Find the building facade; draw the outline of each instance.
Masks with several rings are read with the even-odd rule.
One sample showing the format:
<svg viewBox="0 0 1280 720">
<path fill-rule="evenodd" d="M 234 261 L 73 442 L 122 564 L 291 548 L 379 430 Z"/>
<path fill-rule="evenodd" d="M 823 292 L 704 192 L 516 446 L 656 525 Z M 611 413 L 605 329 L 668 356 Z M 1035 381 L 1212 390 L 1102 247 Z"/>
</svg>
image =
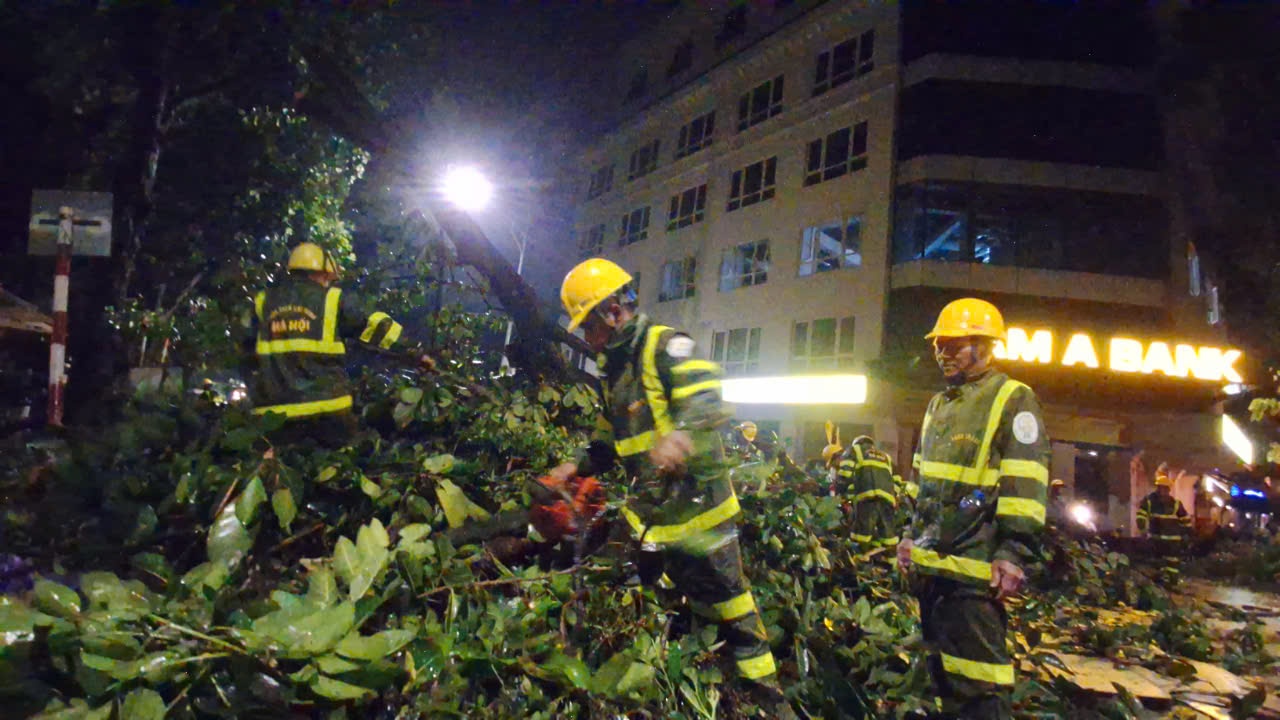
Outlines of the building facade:
<svg viewBox="0 0 1280 720">
<path fill-rule="evenodd" d="M 584 152 L 576 240 L 581 256 L 608 256 L 635 274 L 641 305 L 659 321 L 682 328 L 732 377 L 856 374 L 868 377 L 866 401 L 855 405 L 742 404 L 738 415 L 776 429 L 799 456 L 813 456 L 823 444 L 822 421 L 837 420 L 843 438 L 872 433 L 901 464 L 910 457 L 926 401 L 941 383 L 924 336 L 942 304 L 969 294 L 995 301 L 1017 332 L 1009 339 L 1006 368 L 1040 393 L 1054 442 L 1054 473 L 1125 526 L 1158 461 L 1189 470 L 1180 493 L 1190 502 L 1195 475 L 1232 462 L 1218 440 L 1214 398 L 1244 365 L 1225 350 L 1216 290 L 1177 220 L 1162 171 L 1165 146 L 1153 81 L 1155 40 L 1141 4 L 993 3 L 827 2 L 685 3 L 618 53 L 614 85 L 621 110 L 612 130 Z"/>
</svg>

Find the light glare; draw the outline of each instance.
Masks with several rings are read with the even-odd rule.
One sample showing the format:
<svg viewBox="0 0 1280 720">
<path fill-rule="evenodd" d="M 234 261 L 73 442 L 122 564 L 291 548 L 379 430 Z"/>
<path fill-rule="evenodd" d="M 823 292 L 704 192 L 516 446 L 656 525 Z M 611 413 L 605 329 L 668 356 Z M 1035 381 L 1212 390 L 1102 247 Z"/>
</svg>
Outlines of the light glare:
<svg viewBox="0 0 1280 720">
<path fill-rule="evenodd" d="M 864 375 L 845 374 L 839 375 L 788 376 L 725 379 L 721 384 L 725 402 L 740 404 L 819 405 L 856 405 L 865 403 L 867 392 L 867 381 Z"/>
<path fill-rule="evenodd" d="M 1092 524 L 1094 516 L 1092 510 L 1088 505 L 1081 503 L 1076 503 L 1070 507 L 1070 513 L 1073 519 L 1077 524 L 1085 526 Z"/>
<path fill-rule="evenodd" d="M 1252 465 L 1254 461 L 1254 449 L 1253 444 L 1240 427 L 1227 414 L 1222 415 L 1221 436 L 1222 442 L 1233 451 L 1242 462 L 1247 465 Z"/>
<path fill-rule="evenodd" d="M 473 167 L 456 167 L 449 170 L 443 181 L 443 190 L 446 197 L 450 202 L 462 210 L 471 211 L 480 210 L 487 206 L 492 196 L 493 190 L 492 185 L 483 174 Z"/>
</svg>

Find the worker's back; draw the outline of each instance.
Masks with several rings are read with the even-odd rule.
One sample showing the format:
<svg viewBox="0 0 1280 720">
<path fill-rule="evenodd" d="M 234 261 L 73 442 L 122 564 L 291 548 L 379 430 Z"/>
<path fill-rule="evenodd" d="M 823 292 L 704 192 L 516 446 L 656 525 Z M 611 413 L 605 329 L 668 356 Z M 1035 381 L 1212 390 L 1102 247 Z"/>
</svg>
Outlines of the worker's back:
<svg viewBox="0 0 1280 720">
<path fill-rule="evenodd" d="M 255 301 L 257 332 L 255 352 L 258 359 L 258 370 L 254 388 L 254 398 L 258 407 L 293 406 L 303 403 L 345 402 L 346 408 L 351 406 L 345 367 L 345 345 L 339 333 L 339 319 L 342 290 L 335 287 L 326 288 L 305 278 L 291 275 L 258 295 Z"/>
</svg>

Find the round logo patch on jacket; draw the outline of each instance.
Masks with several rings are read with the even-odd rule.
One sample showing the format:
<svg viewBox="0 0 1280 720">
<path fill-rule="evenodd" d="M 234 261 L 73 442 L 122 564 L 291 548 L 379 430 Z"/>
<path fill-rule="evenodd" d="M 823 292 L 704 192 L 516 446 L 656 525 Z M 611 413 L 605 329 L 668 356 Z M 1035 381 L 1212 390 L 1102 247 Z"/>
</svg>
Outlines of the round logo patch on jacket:
<svg viewBox="0 0 1280 720">
<path fill-rule="evenodd" d="M 680 335 L 676 335 L 669 340 L 666 346 L 666 353 L 673 358 L 681 359 L 688 358 L 692 356 L 695 343 L 693 339 L 687 336 Z"/>
<path fill-rule="evenodd" d="M 1034 414 L 1029 411 L 1021 411 L 1013 418 L 1012 429 L 1015 438 L 1020 442 L 1024 444 L 1032 444 L 1038 439 L 1039 431 L 1038 423 Z"/>
</svg>

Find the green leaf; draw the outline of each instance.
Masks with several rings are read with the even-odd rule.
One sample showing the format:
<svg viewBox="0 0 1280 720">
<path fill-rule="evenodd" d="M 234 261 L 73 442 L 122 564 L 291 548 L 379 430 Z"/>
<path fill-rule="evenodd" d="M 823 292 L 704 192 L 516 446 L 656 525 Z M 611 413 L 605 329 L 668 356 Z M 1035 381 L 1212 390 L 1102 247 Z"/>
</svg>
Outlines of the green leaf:
<svg viewBox="0 0 1280 720">
<path fill-rule="evenodd" d="M 145 688 L 138 688 L 129 693 L 122 704 L 120 716 L 129 720 L 163 720 L 166 713 L 166 706 L 161 696 L 153 690 Z"/>
<path fill-rule="evenodd" d="M 338 475 L 338 468 L 335 466 L 330 466 L 321 471 L 317 476 L 316 479 L 317 484 L 324 484 L 330 481 Z"/>
<path fill-rule="evenodd" d="M 360 483 L 361 489 L 366 495 L 372 499 L 377 499 L 382 493 L 382 488 L 378 484 L 362 474 L 360 477 Z"/>
<path fill-rule="evenodd" d="M 316 659 L 316 664 L 320 671 L 332 675 L 336 675 L 355 671 L 361 669 L 363 666 L 332 654 L 327 654 Z"/>
<path fill-rule="evenodd" d="M 336 545 L 333 561 L 334 566 L 338 574 L 349 587 L 353 585 L 360 573 L 361 559 L 354 543 L 348 538 L 344 536 L 339 539 Z"/>
<path fill-rule="evenodd" d="M 209 559 L 214 563 L 222 566 L 228 570 L 234 569 L 252 546 L 253 538 L 239 518 L 236 512 L 239 501 L 226 506 L 218 516 L 210 530 L 207 544 Z"/>
<path fill-rule="evenodd" d="M 415 631 L 399 629 L 385 631 L 369 636 L 362 636 L 357 633 L 353 633 L 344 638 L 337 646 L 336 651 L 339 655 L 354 659 L 367 660 L 377 660 L 389 656 L 411 641 L 416 635 Z"/>
<path fill-rule="evenodd" d="M 43 579 L 35 581 L 33 603 L 35 608 L 51 616 L 69 619 L 76 617 L 81 611 L 81 603 L 79 595 L 72 589 L 64 585 Z"/>
<path fill-rule="evenodd" d="M 448 524 L 452 528 L 460 527 L 469 519 L 485 520 L 489 518 L 489 513 L 466 497 L 465 493 L 455 484 L 448 480 L 440 480 L 437 484 L 436 492 L 438 500 L 444 510 Z"/>
<path fill-rule="evenodd" d="M 271 499 L 272 506 L 275 513 L 281 529 L 287 531 L 297 515 L 297 508 L 291 491 L 287 488 L 280 488 L 273 493 Z"/>
<path fill-rule="evenodd" d="M 237 517 L 243 525 L 247 527 L 253 524 L 260 506 L 267 500 L 264 486 L 259 477 L 254 477 L 248 484 L 235 502 Z"/>
<path fill-rule="evenodd" d="M 410 405 L 415 405 L 420 402 L 424 395 L 424 391 L 420 388 L 416 387 L 408 387 L 400 390 L 399 398 L 401 402 Z"/>
<path fill-rule="evenodd" d="M 136 517 L 134 529 L 129 538 L 130 544 L 138 544 L 152 535 L 158 523 L 158 518 L 154 509 L 149 505 L 144 505 L 139 510 Z"/>
<path fill-rule="evenodd" d="M 590 683 L 591 679 L 590 671 L 581 659 L 558 652 L 541 666 L 556 676 L 564 679 L 571 686 L 577 689 L 586 689 Z"/>
<path fill-rule="evenodd" d="M 341 701 L 365 698 L 375 694 L 372 690 L 348 683 L 330 678 L 320 674 L 311 685 L 312 690 L 317 694 L 323 697 Z"/>
<path fill-rule="evenodd" d="M 455 461 L 454 457 L 449 454 L 440 454 L 424 459 L 422 467 L 425 472 L 436 474 L 445 474 L 449 472 L 454 465 Z"/>
<path fill-rule="evenodd" d="M 421 523 L 408 525 L 399 530 L 399 544 L 414 543 L 429 535 L 431 531 L 431 525 Z"/>
<path fill-rule="evenodd" d="M 90 707 L 84 699 L 77 698 L 70 701 L 69 707 L 55 700 L 50 703 L 43 711 L 38 714 L 31 716 L 30 720 L 110 720 L 114 707 L 114 702 L 109 701 L 95 709 Z"/>
<path fill-rule="evenodd" d="M 36 626 L 46 626 L 55 621 L 53 617 L 37 611 L 7 596 L 0 596 L 0 647 L 29 641 L 34 638 L 32 632 Z"/>
<path fill-rule="evenodd" d="M 137 619 L 151 610 L 151 604 L 145 587 L 139 581 L 123 582 L 114 574 L 106 572 L 91 572 L 83 575 L 80 582 L 81 588 L 88 601 L 89 609 L 106 609 L 117 617 L 123 619 Z"/>
<path fill-rule="evenodd" d="M 285 608 L 254 620 L 252 631 L 273 641 L 282 651 L 285 657 L 304 658 L 317 656 L 328 652 L 354 627 L 355 605 L 349 602 L 344 602 L 329 608 L 308 612 L 309 608 Z"/>
<path fill-rule="evenodd" d="M 334 604 L 338 598 L 336 582 L 333 573 L 327 569 L 320 568 L 311 571 L 306 599 L 308 603 L 320 608 L 325 608 Z"/>
</svg>

